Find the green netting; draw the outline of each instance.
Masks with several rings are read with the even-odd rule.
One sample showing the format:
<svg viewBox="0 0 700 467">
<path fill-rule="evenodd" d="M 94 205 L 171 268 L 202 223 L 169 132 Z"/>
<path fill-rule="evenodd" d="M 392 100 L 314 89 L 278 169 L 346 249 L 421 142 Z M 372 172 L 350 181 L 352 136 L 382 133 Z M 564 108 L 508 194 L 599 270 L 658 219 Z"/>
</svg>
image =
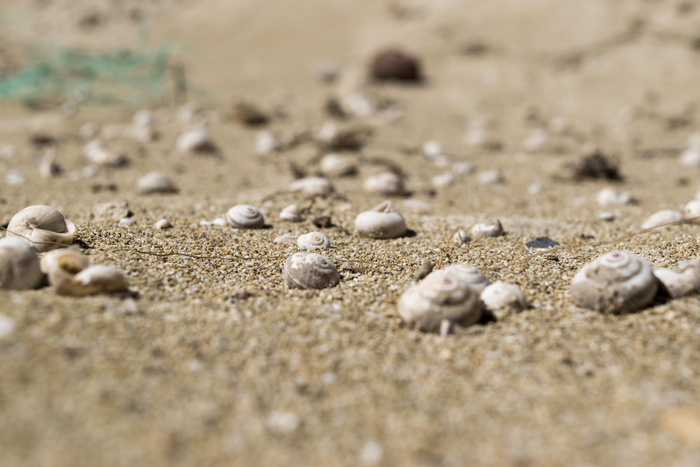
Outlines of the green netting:
<svg viewBox="0 0 700 467">
<path fill-rule="evenodd" d="M 121 49 L 108 53 L 98 54 L 78 49 L 57 49 L 49 53 L 43 52 L 34 53 L 24 66 L 13 74 L 0 80 L 0 99 L 10 99 L 34 106 L 50 105 L 70 100 L 107 105 L 122 105 L 133 106 L 166 104 L 172 102 L 174 93 L 173 86 L 185 84 L 173 82 L 172 70 L 169 66 L 170 46 L 155 50 L 146 48 L 132 49 Z"/>
</svg>

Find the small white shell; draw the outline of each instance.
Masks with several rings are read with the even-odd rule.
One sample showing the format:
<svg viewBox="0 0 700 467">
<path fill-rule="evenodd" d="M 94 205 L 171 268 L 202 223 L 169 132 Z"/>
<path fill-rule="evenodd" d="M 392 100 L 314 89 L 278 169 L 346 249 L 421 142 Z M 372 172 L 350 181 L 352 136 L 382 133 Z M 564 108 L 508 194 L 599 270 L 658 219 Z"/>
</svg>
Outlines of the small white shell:
<svg viewBox="0 0 700 467">
<path fill-rule="evenodd" d="M 503 175 L 501 171 L 497 169 L 481 172 L 477 177 L 478 183 L 485 185 L 503 183 L 505 180 Z"/>
<path fill-rule="evenodd" d="M 164 218 L 162 218 L 155 222 L 154 227 L 159 230 L 164 230 L 172 227 L 172 225 L 168 219 Z"/>
<path fill-rule="evenodd" d="M 683 220 L 683 215 L 679 212 L 674 210 L 666 209 L 664 210 L 660 210 L 648 217 L 641 227 L 642 229 L 646 229 L 660 226 L 662 225 L 680 221 Z"/>
<path fill-rule="evenodd" d="M 493 311 L 502 310 L 523 311 L 529 306 L 527 300 L 521 289 L 516 285 L 507 283 L 500 281 L 496 282 L 487 286 L 481 293 L 480 298 L 487 308 Z"/>
<path fill-rule="evenodd" d="M 296 241 L 298 246 L 303 249 L 311 251 L 319 249 L 328 249 L 331 245 L 330 241 L 323 233 L 319 232 L 311 232 L 299 236 Z"/>
<path fill-rule="evenodd" d="M 81 296 L 94 294 L 102 292 L 112 292 L 126 290 L 128 286 L 128 280 L 124 272 L 114 267 L 99 265 L 93 265 L 78 249 L 68 249 L 51 251 L 44 256 L 41 261 L 41 269 L 47 274 L 50 284 L 55 288 L 57 293 L 61 295 Z"/>
<path fill-rule="evenodd" d="M 363 184 L 364 189 L 369 192 L 385 195 L 401 195 L 405 193 L 403 178 L 394 172 L 386 171 L 367 177 Z"/>
<path fill-rule="evenodd" d="M 170 178 L 164 173 L 157 171 L 153 171 L 144 175 L 138 179 L 137 186 L 138 191 L 143 194 L 160 193 L 176 193 L 178 190 Z"/>
<path fill-rule="evenodd" d="M 32 289 L 38 287 L 41 283 L 43 275 L 40 269 L 39 260 L 36 252 L 29 243 L 19 238 L 9 237 L 0 239 L 0 289 L 13 289 L 17 290 L 28 289 Z"/>
<path fill-rule="evenodd" d="M 569 291 L 575 304 L 582 307 L 595 310 L 605 314 L 617 314 L 631 312 L 641 309 L 651 302 L 658 288 L 658 284 L 650 265 L 640 257 L 626 252 L 614 251 L 599 257 L 579 270 L 572 280 Z"/>
<path fill-rule="evenodd" d="M 254 206 L 246 204 L 239 204 L 229 209 L 226 214 L 226 220 L 233 228 L 248 229 L 252 229 L 261 228 L 264 224 L 264 217 L 260 211 Z"/>
<path fill-rule="evenodd" d="M 277 149 L 278 145 L 277 139 L 273 133 L 269 130 L 265 130 L 260 132 L 256 135 L 255 146 L 255 150 L 257 154 L 264 155 L 273 153 Z"/>
<path fill-rule="evenodd" d="M 469 243 L 472 239 L 471 238 L 466 231 L 462 230 L 459 230 L 453 235 L 452 239 L 454 243 L 461 245 Z"/>
<path fill-rule="evenodd" d="M 279 216 L 281 219 L 292 222 L 299 222 L 303 221 L 303 218 L 301 210 L 297 204 L 292 204 L 282 209 Z"/>
<path fill-rule="evenodd" d="M 177 150 L 183 153 L 210 152 L 216 147 L 210 138 L 208 131 L 205 127 L 200 127 L 182 133 L 178 138 L 176 144 Z"/>
<path fill-rule="evenodd" d="M 357 172 L 357 161 L 355 157 L 348 155 L 334 153 L 330 153 L 323 157 L 320 162 L 320 167 L 321 171 L 325 176 L 332 177 L 338 177 L 351 175 Z"/>
<path fill-rule="evenodd" d="M 455 180 L 453 173 L 448 172 L 444 172 L 444 173 L 433 176 L 431 180 L 433 186 L 437 188 L 443 188 L 453 184 Z"/>
<path fill-rule="evenodd" d="M 289 185 L 289 189 L 292 191 L 300 191 L 308 197 L 315 197 L 319 196 L 323 197 L 331 195 L 335 190 L 332 184 L 328 179 L 321 177 L 308 177 L 297 180 Z"/>
<path fill-rule="evenodd" d="M 15 235 L 29 241 L 34 249 L 39 252 L 43 252 L 69 245 L 74 239 L 76 228 L 74 224 L 66 219 L 59 211 L 52 207 L 44 205 L 35 205 L 25 208 L 13 216 L 7 228 L 7 236 Z"/>
<path fill-rule="evenodd" d="M 404 219 L 390 201 L 384 201 L 371 210 L 360 213 L 355 220 L 355 228 L 361 236 L 366 237 L 380 239 L 396 238 L 401 236 L 406 233 L 407 227 Z"/>
<path fill-rule="evenodd" d="M 479 238 L 496 237 L 504 235 L 504 231 L 501 224 L 500 220 L 497 220 L 493 223 L 478 223 L 473 226 L 470 231 L 472 236 Z"/>
<path fill-rule="evenodd" d="M 98 140 L 93 140 L 84 147 L 84 154 L 94 165 L 109 167 L 118 167 L 124 165 L 127 161 L 124 155 L 108 150 L 102 142 Z"/>
<path fill-rule="evenodd" d="M 336 286 L 339 281 L 339 274 L 334 264 L 327 258 L 316 253 L 300 252 L 293 255 L 287 260 L 284 266 L 283 273 L 286 282 L 290 288 L 313 289 L 321 289 Z"/>
<path fill-rule="evenodd" d="M 399 299 L 397 305 L 398 313 L 402 321 L 425 332 L 439 332 L 442 323 L 445 319 L 450 323 L 466 326 L 476 323 L 482 315 L 482 309 L 478 293 L 472 288 L 464 277 L 449 270 L 445 269 L 432 272 L 421 281 L 404 292 Z"/>
<path fill-rule="evenodd" d="M 687 261 L 682 261 L 677 265 L 680 272 L 676 272 L 670 269 L 664 268 L 654 269 L 654 274 L 665 287 L 673 298 L 678 298 L 700 292 L 700 260 L 695 259 Z"/>
<path fill-rule="evenodd" d="M 609 207 L 619 205 L 623 205 L 632 203 L 633 199 L 630 193 L 626 192 L 620 192 L 612 187 L 606 187 L 599 191 L 596 196 L 596 200 L 600 207 Z"/>
<path fill-rule="evenodd" d="M 684 206 L 683 215 L 687 218 L 691 218 L 700 216 L 700 200 L 696 199 L 690 201 Z"/>
<path fill-rule="evenodd" d="M 489 281 L 482 271 L 475 267 L 464 263 L 458 263 L 447 266 L 444 270 L 448 271 L 450 274 L 455 275 L 466 281 L 466 283 L 476 291 L 480 293 L 489 285 Z"/>
</svg>

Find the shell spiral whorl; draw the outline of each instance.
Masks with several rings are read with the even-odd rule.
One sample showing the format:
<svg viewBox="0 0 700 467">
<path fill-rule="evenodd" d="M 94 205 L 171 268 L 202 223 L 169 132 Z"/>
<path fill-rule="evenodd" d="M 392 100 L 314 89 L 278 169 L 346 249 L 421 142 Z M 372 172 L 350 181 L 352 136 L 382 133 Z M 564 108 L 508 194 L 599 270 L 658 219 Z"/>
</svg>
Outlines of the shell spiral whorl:
<svg viewBox="0 0 700 467">
<path fill-rule="evenodd" d="M 246 204 L 239 204 L 229 209 L 226 215 L 226 220 L 233 228 L 250 229 L 261 228 L 264 224 L 264 217 L 260 211 L 254 206 Z"/>
<path fill-rule="evenodd" d="M 302 235 L 297 238 L 297 245 L 301 248 L 305 250 L 310 250 L 325 249 L 329 248 L 331 244 L 329 239 L 323 233 L 319 232 L 310 232 Z"/>
<path fill-rule="evenodd" d="M 287 259 L 283 269 L 283 273 L 286 283 L 290 288 L 313 289 L 320 289 L 332 287 L 338 284 L 340 277 L 336 267 L 329 259 L 316 253 L 301 252 L 294 254 Z"/>
</svg>

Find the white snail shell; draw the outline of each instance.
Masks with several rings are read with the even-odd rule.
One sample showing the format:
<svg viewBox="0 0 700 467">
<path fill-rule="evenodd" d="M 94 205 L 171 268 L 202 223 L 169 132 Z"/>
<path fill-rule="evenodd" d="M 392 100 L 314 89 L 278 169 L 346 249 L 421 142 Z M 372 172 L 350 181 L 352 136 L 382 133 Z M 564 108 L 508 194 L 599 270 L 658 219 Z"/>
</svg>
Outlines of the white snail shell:
<svg viewBox="0 0 700 467">
<path fill-rule="evenodd" d="M 330 153 L 323 157 L 320 162 L 320 170 L 325 176 L 332 177 L 338 177 L 351 175 L 357 172 L 357 161 L 355 157 L 348 155 L 334 153 Z"/>
<path fill-rule="evenodd" d="M 204 126 L 183 132 L 178 138 L 176 144 L 177 150 L 184 153 L 201 152 L 207 152 L 212 150 L 215 146 L 210 137 L 208 131 Z"/>
<path fill-rule="evenodd" d="M 303 221 L 302 211 L 297 204 L 292 204 L 282 209 L 279 216 L 281 219 L 292 222 L 299 222 Z"/>
<path fill-rule="evenodd" d="M 489 285 L 489 281 L 482 271 L 475 267 L 464 263 L 458 263 L 447 266 L 444 270 L 448 271 L 451 274 L 456 275 L 465 280 L 476 292 L 481 293 Z"/>
<path fill-rule="evenodd" d="M 138 191 L 143 194 L 160 193 L 176 193 L 178 190 L 170 178 L 164 173 L 157 171 L 153 171 L 144 175 L 138 179 L 137 186 Z"/>
<path fill-rule="evenodd" d="M 497 220 L 493 223 L 478 223 L 473 226 L 470 232 L 472 236 L 479 238 L 496 237 L 504 235 L 504 231 L 500 220 Z"/>
<path fill-rule="evenodd" d="M 472 240 L 471 238 L 466 231 L 462 230 L 458 230 L 453 236 L 452 239 L 454 243 L 461 245 L 468 243 Z"/>
<path fill-rule="evenodd" d="M 696 199 L 689 202 L 684 206 L 683 213 L 686 218 L 691 218 L 700 216 L 700 200 Z"/>
<path fill-rule="evenodd" d="M 336 286 L 339 281 L 339 274 L 334 264 L 327 258 L 316 253 L 300 252 L 289 257 L 284 266 L 283 273 L 286 282 L 290 288 L 313 289 L 321 289 Z"/>
<path fill-rule="evenodd" d="M 623 205 L 632 203 L 633 199 L 630 193 L 626 192 L 620 192 L 612 187 L 606 187 L 599 191 L 596 196 L 596 200 L 598 204 L 602 207 L 609 207 L 619 205 Z"/>
<path fill-rule="evenodd" d="M 43 277 L 39 264 L 39 259 L 36 252 L 29 243 L 19 238 L 9 237 L 0 239 L 0 289 L 13 289 L 17 290 L 37 288 L 40 285 Z"/>
<path fill-rule="evenodd" d="M 695 259 L 687 261 L 682 261 L 677 265 L 680 272 L 676 272 L 670 269 L 664 268 L 654 269 L 654 274 L 668 291 L 672 298 L 678 298 L 700 292 L 700 260 Z"/>
<path fill-rule="evenodd" d="M 666 209 L 664 210 L 660 210 L 648 217 L 641 227 L 642 229 L 646 229 L 655 227 L 671 223 L 680 221 L 683 219 L 683 215 L 679 212 L 674 210 Z"/>
<path fill-rule="evenodd" d="M 479 293 L 472 288 L 464 277 L 447 269 L 443 269 L 432 272 L 421 281 L 404 292 L 399 299 L 397 306 L 399 315 L 402 321 L 425 332 L 439 332 L 442 323 L 445 319 L 450 323 L 466 326 L 476 323 L 482 315 L 482 307 L 479 298 Z"/>
<path fill-rule="evenodd" d="M 239 204 L 229 209 L 226 214 L 226 220 L 233 228 L 248 229 L 254 229 L 262 227 L 264 224 L 264 217 L 260 211 L 254 206 L 246 204 Z"/>
<path fill-rule="evenodd" d="M 386 171 L 366 178 L 363 185 L 364 189 L 369 192 L 385 195 L 400 195 L 405 193 L 404 183 L 402 177 L 395 173 L 394 172 Z"/>
<path fill-rule="evenodd" d="M 401 236 L 406 233 L 407 227 L 404 219 L 390 201 L 384 201 L 371 210 L 360 213 L 355 220 L 355 228 L 361 236 L 366 237 L 380 239 L 396 238 Z"/>
<path fill-rule="evenodd" d="M 84 154 L 94 165 L 109 167 L 116 167 L 124 165 L 127 161 L 126 157 L 122 154 L 116 153 L 106 148 L 106 147 L 100 140 L 93 140 L 84 147 Z"/>
<path fill-rule="evenodd" d="M 308 177 L 297 180 L 289 185 L 289 189 L 292 191 L 300 191 L 308 197 L 315 197 L 319 196 L 324 197 L 331 195 L 335 190 L 332 184 L 328 179 L 321 177 Z"/>
<path fill-rule="evenodd" d="M 296 241 L 298 246 L 303 249 L 312 251 L 313 250 L 330 248 L 331 244 L 327 236 L 320 232 L 312 232 L 298 236 Z"/>
<path fill-rule="evenodd" d="M 529 306 L 527 300 L 521 289 L 516 285 L 500 281 L 497 281 L 492 284 L 488 285 L 481 293 L 480 297 L 485 306 L 489 309 L 494 311 L 501 310 L 523 311 Z"/>
<path fill-rule="evenodd" d="M 52 207 L 44 205 L 36 205 L 25 208 L 13 216 L 7 228 L 7 236 L 15 235 L 29 241 L 34 249 L 39 252 L 43 252 L 69 245 L 74 239 L 76 228 L 73 223 L 65 219 L 62 213 Z"/>
<path fill-rule="evenodd" d="M 599 257 L 579 270 L 572 280 L 569 291 L 574 302 L 577 306 L 595 310 L 606 314 L 610 313 L 617 314 L 636 311 L 648 305 L 652 300 L 658 288 L 658 284 L 650 265 L 640 257 L 626 252 L 614 251 Z"/>
<path fill-rule="evenodd" d="M 112 292 L 126 290 L 128 286 L 128 280 L 124 272 L 111 266 L 93 265 L 79 250 L 72 248 L 48 252 L 41 260 L 41 270 L 48 276 L 49 282 L 55 289 L 58 294 L 76 296 L 90 295 L 103 292 Z"/>
</svg>

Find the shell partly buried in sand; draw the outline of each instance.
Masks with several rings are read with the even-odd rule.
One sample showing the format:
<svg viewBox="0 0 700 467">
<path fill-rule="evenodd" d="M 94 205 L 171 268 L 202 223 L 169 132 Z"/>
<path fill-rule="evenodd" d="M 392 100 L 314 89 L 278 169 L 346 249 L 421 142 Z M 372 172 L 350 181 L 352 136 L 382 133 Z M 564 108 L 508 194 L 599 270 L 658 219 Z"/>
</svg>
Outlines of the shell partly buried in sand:
<svg viewBox="0 0 700 467">
<path fill-rule="evenodd" d="M 678 298 L 693 294 L 700 292 L 700 260 L 693 259 L 688 261 L 682 261 L 677 265 L 678 272 L 667 268 L 658 268 L 653 271 L 654 274 L 667 290 L 672 298 Z"/>
<path fill-rule="evenodd" d="M 570 295 L 577 306 L 595 310 L 605 314 L 618 314 L 636 311 L 645 307 L 651 302 L 658 288 L 658 283 L 649 264 L 638 256 L 622 251 L 614 251 L 601 256 L 585 266 L 575 275 L 569 288 Z"/>
<path fill-rule="evenodd" d="M 12 289 L 16 290 L 31 289 L 38 287 L 42 281 L 43 275 L 40 268 L 39 259 L 36 252 L 29 243 L 19 238 L 13 237 L 0 238 L 0 289 Z"/>
<path fill-rule="evenodd" d="M 239 204 L 229 209 L 225 216 L 228 223 L 234 228 L 247 229 L 254 229 L 264 227 L 264 215 L 254 206 L 246 204 Z"/>
<path fill-rule="evenodd" d="M 407 227 L 404 219 L 390 201 L 384 201 L 373 209 L 360 213 L 355 220 L 355 229 L 361 236 L 370 238 L 383 239 L 396 238 L 406 234 Z"/>
<path fill-rule="evenodd" d="M 508 283 L 501 281 L 496 281 L 485 288 L 481 293 L 481 299 L 484 304 L 489 310 L 496 311 L 502 310 L 509 311 L 522 311 L 528 308 L 528 303 L 524 293 L 517 285 Z"/>
<path fill-rule="evenodd" d="M 48 252 L 41 260 L 41 269 L 48 277 L 50 285 L 54 287 L 57 293 L 61 295 L 80 296 L 111 292 L 122 291 L 128 289 L 128 280 L 124 272 L 114 267 L 101 265 L 94 265 L 77 249 L 72 248 Z"/>
<path fill-rule="evenodd" d="M 293 255 L 287 259 L 283 269 L 283 274 L 286 282 L 290 288 L 313 289 L 320 289 L 332 287 L 338 284 L 340 277 L 337 269 L 333 263 L 327 258 L 319 254 L 306 252 L 301 252 Z"/>
<path fill-rule="evenodd" d="M 23 209 L 12 217 L 7 228 L 7 236 L 16 236 L 28 241 L 37 252 L 44 252 L 69 245 L 74 239 L 76 228 L 73 223 L 65 219 L 62 213 L 52 207 L 44 205 L 34 205 Z"/>
<path fill-rule="evenodd" d="M 497 220 L 491 223 L 478 223 L 473 226 L 470 231 L 471 235 L 476 238 L 483 238 L 498 237 L 504 235 L 504 231 L 501 222 Z"/>
</svg>

